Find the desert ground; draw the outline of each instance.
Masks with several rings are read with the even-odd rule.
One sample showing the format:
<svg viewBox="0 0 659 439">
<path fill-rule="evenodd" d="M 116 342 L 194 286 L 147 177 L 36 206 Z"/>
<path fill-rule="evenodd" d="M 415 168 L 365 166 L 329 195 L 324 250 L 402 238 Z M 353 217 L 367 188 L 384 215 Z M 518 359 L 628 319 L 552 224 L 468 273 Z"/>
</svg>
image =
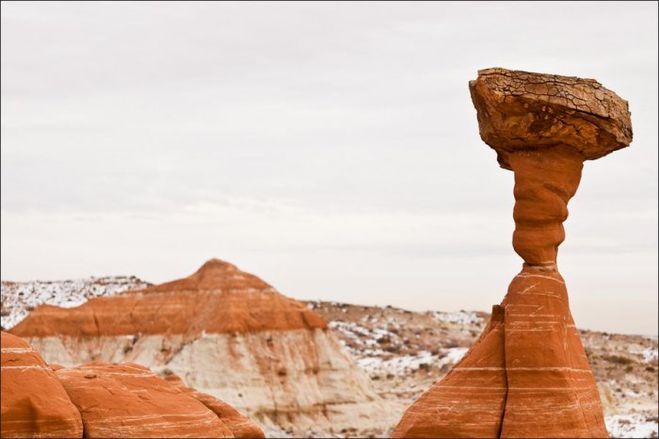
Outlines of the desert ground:
<svg viewBox="0 0 659 439">
<path fill-rule="evenodd" d="M 367 375 L 379 396 L 391 403 L 392 419 L 398 419 L 409 405 L 434 383 L 441 379 L 465 353 L 482 331 L 490 317 L 487 312 L 465 310 L 453 312 L 435 311 L 416 312 L 388 306 L 382 307 L 319 301 L 309 301 L 304 304 L 320 315 L 348 354 Z M 627 335 L 585 330 L 581 330 L 580 334 L 597 381 L 608 430 L 612 437 L 657 437 L 658 403 L 657 336 Z M 142 288 L 151 284 L 133 276 L 116 276 L 51 282 L 2 282 L 2 327 L 7 329 L 15 325 L 40 304 L 45 303 L 67 307 L 77 306 L 94 297 L 112 296 L 128 289 Z M 375 429 L 364 429 L 359 425 L 334 431 L 321 431 L 266 428 L 266 434 L 277 436 L 334 436 L 338 437 L 379 436 L 389 434 L 394 424 Z"/>
</svg>

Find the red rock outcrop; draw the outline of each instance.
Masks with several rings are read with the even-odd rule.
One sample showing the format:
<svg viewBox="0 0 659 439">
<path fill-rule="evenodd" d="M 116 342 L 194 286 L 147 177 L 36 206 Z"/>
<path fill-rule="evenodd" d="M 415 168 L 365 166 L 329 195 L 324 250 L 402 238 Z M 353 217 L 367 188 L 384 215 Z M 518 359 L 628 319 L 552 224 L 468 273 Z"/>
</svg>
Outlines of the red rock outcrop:
<svg viewBox="0 0 659 439">
<path fill-rule="evenodd" d="M 176 373 L 189 386 L 228 403 L 276 435 L 282 431 L 302 435 L 329 434 L 358 425 L 364 433 L 382 434 L 382 425 L 395 421 L 387 404 L 373 390 L 368 378 L 351 360 L 317 314 L 299 302 L 284 296 L 262 280 L 225 262 L 214 259 L 204 264 L 197 272 L 186 278 L 110 297 L 95 298 L 76 308 L 65 309 L 52 306 L 39 306 L 23 321 L 11 329 L 12 333 L 25 337 L 39 350 L 46 360 L 67 367 L 100 360 L 115 363 L 128 362 L 140 364 L 160 374 Z"/>
<path fill-rule="evenodd" d="M 186 391 L 159 377 L 143 366 L 127 363 L 121 364 L 94 363 L 72 368 L 62 368 L 55 372 L 72 401 L 81 413 L 86 438 L 130 437 L 190 437 L 229 438 L 234 437 L 232 431 L 219 417 Z"/>
<path fill-rule="evenodd" d="M 2 402 L 1 437 L 13 438 L 30 437 L 56 438 L 151 437 L 263 438 L 264 434 L 258 426 L 226 403 L 187 387 L 180 381 L 165 380 L 142 366 L 130 363 L 112 364 L 97 362 L 69 369 L 55 363 L 49 366 L 25 340 L 2 331 Z"/>
<path fill-rule="evenodd" d="M 1 336 L 1 388 L 0 397 L 1 403 L 0 436 L 4 438 L 25 438 L 29 437 L 50 438 L 81 438 L 83 433 L 81 416 L 53 372 L 37 352 L 26 342 L 17 337 L 2 331 Z"/>
<path fill-rule="evenodd" d="M 598 391 L 587 358 L 570 312 L 567 291 L 556 265 L 557 250 L 564 237 L 563 221 L 568 217 L 567 203 L 577 190 L 584 160 L 596 159 L 630 144 L 633 136 L 627 102 L 593 80 L 497 69 L 480 70 L 477 80 L 469 82 L 472 99 L 477 111 L 481 138 L 496 151 L 501 167 L 515 171 L 515 198 L 513 248 L 525 261 L 522 271 L 514 278 L 500 307 L 495 307 L 491 321 L 477 342 L 448 375 L 419 398 L 405 413 L 392 434 L 396 437 L 607 437 Z"/>
</svg>

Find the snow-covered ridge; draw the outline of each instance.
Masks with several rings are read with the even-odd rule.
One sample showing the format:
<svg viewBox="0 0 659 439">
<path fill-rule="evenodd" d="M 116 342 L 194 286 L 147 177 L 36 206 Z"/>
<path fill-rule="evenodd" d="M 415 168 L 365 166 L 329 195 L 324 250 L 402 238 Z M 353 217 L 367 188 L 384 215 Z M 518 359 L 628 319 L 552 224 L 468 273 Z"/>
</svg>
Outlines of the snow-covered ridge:
<svg viewBox="0 0 659 439">
<path fill-rule="evenodd" d="M 103 296 L 111 296 L 129 290 L 145 288 L 151 284 L 133 276 L 107 276 L 72 280 L 52 281 L 37 281 L 21 282 L 1 281 L 0 286 L 0 293 L 2 297 L 0 315 L 0 323 L 4 329 L 10 329 L 26 317 L 32 309 L 41 304 L 48 304 L 68 308 L 78 306 L 93 298 Z"/>
</svg>

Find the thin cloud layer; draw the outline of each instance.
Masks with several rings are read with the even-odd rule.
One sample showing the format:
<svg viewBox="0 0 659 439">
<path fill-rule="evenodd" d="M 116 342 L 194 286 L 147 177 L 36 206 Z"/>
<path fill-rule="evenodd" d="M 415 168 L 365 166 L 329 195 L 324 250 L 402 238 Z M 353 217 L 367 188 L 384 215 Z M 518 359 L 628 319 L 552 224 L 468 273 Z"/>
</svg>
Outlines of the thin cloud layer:
<svg viewBox="0 0 659 439">
<path fill-rule="evenodd" d="M 630 101 L 635 136 L 632 146 L 595 162 L 586 162 L 581 188 L 572 202 L 559 262 L 569 285 L 576 319 L 587 327 L 641 333 L 656 333 L 657 249 L 657 6 L 653 3 L 467 3 L 308 3 L 6 3 L 2 5 L 2 279 L 61 278 L 113 273 L 137 274 L 155 282 L 181 276 L 212 255 L 229 259 L 295 297 L 397 305 L 417 309 L 485 309 L 497 302 L 522 261 L 512 252 L 512 174 L 497 167 L 494 153 L 481 140 L 466 84 L 479 68 L 498 66 L 595 78 Z M 623 319 L 615 312 L 622 303 L 631 308 Z M 596 303 L 614 304 L 598 310 Z"/>
</svg>

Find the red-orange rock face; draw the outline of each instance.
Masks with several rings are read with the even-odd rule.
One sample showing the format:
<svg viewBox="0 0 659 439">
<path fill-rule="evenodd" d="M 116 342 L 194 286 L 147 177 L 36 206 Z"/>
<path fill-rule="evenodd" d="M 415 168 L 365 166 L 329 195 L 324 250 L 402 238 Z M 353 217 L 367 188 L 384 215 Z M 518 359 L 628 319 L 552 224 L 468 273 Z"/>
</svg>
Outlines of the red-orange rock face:
<svg viewBox="0 0 659 439">
<path fill-rule="evenodd" d="M 490 323 L 474 346 L 446 377 L 421 396 L 407 411 L 394 431 L 393 437 L 483 437 L 487 438 L 508 437 L 607 437 L 597 388 L 577 330 L 570 314 L 567 293 L 563 279 L 556 271 L 527 266 L 513 280 L 501 305 L 494 307 Z"/>
<path fill-rule="evenodd" d="M 507 160 L 515 174 L 515 182 L 514 195 L 516 200 L 513 213 L 516 227 L 513 236 L 513 247 L 528 265 L 547 266 L 555 265 L 559 246 L 565 238 L 563 223 L 567 218 L 568 214 L 567 204 L 576 192 L 580 181 L 583 159 L 579 154 L 567 147 L 559 146 L 540 150 L 519 151 L 509 154 Z"/>
<path fill-rule="evenodd" d="M 84 433 L 80 414 L 69 398 L 62 385 L 38 353 L 25 341 L 8 333 L 1 332 L 1 396 L 0 436 L 4 438 L 16 437 L 67 438 L 81 438 Z"/>
<path fill-rule="evenodd" d="M 204 437 L 222 438 L 245 437 L 263 438 L 263 433 L 258 426 L 224 402 L 186 387 L 182 382 L 170 382 L 159 377 L 146 368 L 132 363 L 112 364 L 98 362 L 68 369 L 56 364 L 49 366 L 31 346 L 21 338 L 2 332 L 2 402 L 1 437 L 83 438 L 92 438 L 115 437 Z"/>
<path fill-rule="evenodd" d="M 190 277 L 111 297 L 93 299 L 77 308 L 65 309 L 48 305 L 39 306 L 25 319 L 11 330 L 13 334 L 23 337 L 42 337 L 51 335 L 80 336 L 147 334 L 184 334 L 192 336 L 203 332 L 212 333 L 251 332 L 256 331 L 325 328 L 326 324 L 319 316 L 300 303 L 278 293 L 269 285 L 253 275 L 241 271 L 231 264 L 215 259 L 208 262 Z"/>
<path fill-rule="evenodd" d="M 500 307 L 495 307 L 491 321 L 478 341 L 448 375 L 419 398 L 406 412 L 393 433 L 393 437 L 607 437 L 599 396 L 594 378 L 570 312 L 566 286 L 556 267 L 557 250 L 565 236 L 562 223 L 568 216 L 567 204 L 578 188 L 584 159 L 595 159 L 628 145 L 632 137 L 631 123 L 627 103 L 593 80 L 495 69 L 480 71 L 477 80 L 469 82 L 472 99 L 477 110 L 481 136 L 497 153 L 500 165 L 515 172 L 515 195 L 513 248 L 525 261 L 523 270 L 514 278 Z"/>
<path fill-rule="evenodd" d="M 459 363 L 445 376 L 440 385 L 436 385 L 422 395 L 405 413 L 393 433 L 393 437 L 418 438 L 445 437 L 463 437 L 467 438 L 488 437 L 499 437 L 507 390 L 504 351 L 504 308 L 494 305 L 490 322 L 477 341 Z"/>
<path fill-rule="evenodd" d="M 569 309 L 568 296 L 564 281 L 557 271 L 527 266 L 514 278 L 502 303 L 505 310 L 504 325 L 504 346 L 507 392 L 501 437 L 608 437 L 604 422 L 602 409 L 594 377 Z"/>
<path fill-rule="evenodd" d="M 85 437 L 94 438 L 129 437 L 150 437 L 154 438 L 175 437 L 199 437 L 228 438 L 233 437 L 232 431 L 211 411 L 203 404 L 184 391 L 154 374 L 147 368 L 134 364 L 116 364 L 98 363 L 67 369 L 59 369 L 56 373 L 71 399 L 82 415 Z"/>
</svg>

